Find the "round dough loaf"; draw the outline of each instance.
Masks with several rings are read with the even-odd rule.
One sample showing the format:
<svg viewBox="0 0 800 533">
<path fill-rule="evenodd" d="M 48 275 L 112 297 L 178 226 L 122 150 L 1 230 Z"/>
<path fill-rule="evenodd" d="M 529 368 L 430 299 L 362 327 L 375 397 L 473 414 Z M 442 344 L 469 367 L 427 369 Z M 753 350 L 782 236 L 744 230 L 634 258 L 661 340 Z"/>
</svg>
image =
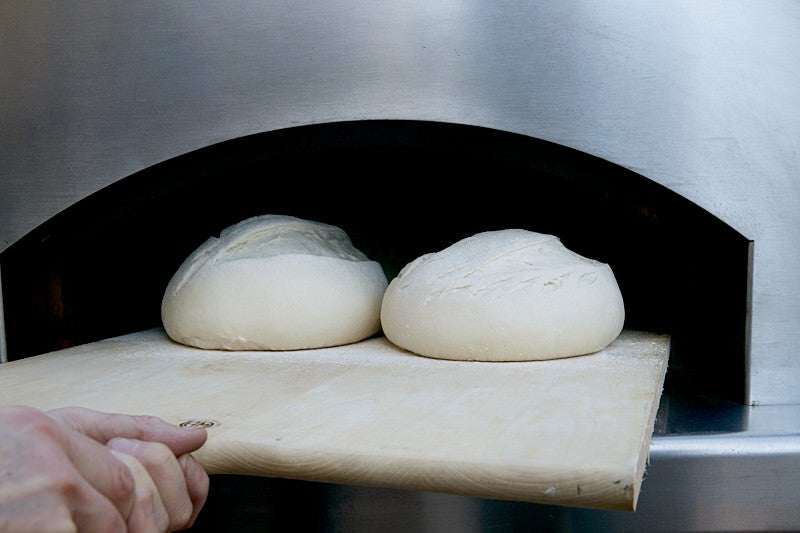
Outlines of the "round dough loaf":
<svg viewBox="0 0 800 533">
<path fill-rule="evenodd" d="M 341 345 L 359 341 L 379 331 L 381 299 L 388 282 L 381 266 L 356 249 L 345 232 L 336 226 L 280 215 L 265 215 L 245 220 L 222 231 L 219 238 L 210 238 L 188 257 L 172 278 L 165 292 L 161 310 L 162 322 L 169 336 L 177 342 L 201 348 L 235 350 L 291 350 Z"/>
<path fill-rule="evenodd" d="M 557 237 L 518 229 L 479 233 L 456 243 L 440 252 L 424 255 L 406 265 L 388 287 L 382 303 L 381 318 L 384 335 L 398 346 L 421 355 L 443 359 L 489 361 L 513 361 L 538 360 L 574 356 L 595 352 L 610 344 L 621 333 L 625 314 L 622 296 L 612 271 L 607 264 L 585 258 L 567 249 Z"/>
</svg>

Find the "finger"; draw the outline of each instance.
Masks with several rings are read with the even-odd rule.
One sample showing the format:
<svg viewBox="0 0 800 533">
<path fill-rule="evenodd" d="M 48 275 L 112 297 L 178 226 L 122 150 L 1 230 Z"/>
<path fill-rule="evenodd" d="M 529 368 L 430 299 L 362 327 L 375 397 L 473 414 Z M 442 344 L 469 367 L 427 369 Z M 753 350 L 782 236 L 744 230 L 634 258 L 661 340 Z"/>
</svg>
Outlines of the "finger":
<svg viewBox="0 0 800 533">
<path fill-rule="evenodd" d="M 135 480 L 135 503 L 127 520 L 128 532 L 133 533 L 145 533 L 164 532 L 170 529 L 168 512 L 165 507 L 157 486 L 144 465 L 134 456 L 112 449 L 111 453 L 126 465 L 130 470 Z"/>
<path fill-rule="evenodd" d="M 151 441 L 163 443 L 177 456 L 194 451 L 202 446 L 206 442 L 207 434 L 205 428 L 183 428 L 166 422 L 158 417 L 143 415 L 130 415 L 106 413 L 84 408 L 72 407 L 52 410 L 48 414 L 72 428 L 104 444 L 116 437 L 121 437 L 145 441 Z"/>
<path fill-rule="evenodd" d="M 124 531 L 124 522 L 109 503 L 101 503 L 99 507 L 90 500 L 98 496 L 76 481 L 76 477 L 61 477 L 44 479 L 41 475 L 13 484 L 13 494 L 0 488 L 0 530 L 18 533 L 76 533 L 80 531 Z M 114 518 L 102 517 L 101 508 L 106 508 Z M 61 483 L 60 487 L 47 487 L 54 483 Z M 66 494 L 59 491 L 66 488 Z"/>
<path fill-rule="evenodd" d="M 85 436 L 70 429 L 66 429 L 63 434 L 65 439 L 64 449 L 69 460 L 85 481 L 113 505 L 124 519 L 129 515 L 133 507 L 135 498 L 135 480 L 130 469 L 109 451 L 107 447 Z"/>
<path fill-rule="evenodd" d="M 193 515 L 194 511 L 183 469 L 177 459 L 167 447 L 161 443 L 141 441 L 131 439 L 117 438 L 111 440 L 108 445 L 112 449 L 135 457 L 144 467 L 155 485 L 169 519 L 169 528 L 173 530 L 185 527 Z"/>
<path fill-rule="evenodd" d="M 72 510 L 72 516 L 78 532 L 88 531 L 119 532 L 125 531 L 125 517 L 104 497 L 86 482 L 86 487 L 70 506 Z"/>
<path fill-rule="evenodd" d="M 133 494 L 133 479 L 126 467 L 114 459 L 104 447 L 64 426 L 42 412 L 29 408 L 18 408 L 4 411 L 5 418 L 12 421 L 15 431 L 0 440 L 0 449 L 5 449 L 5 464 L 0 470 L 7 486 L 13 487 L 14 509 L 36 516 L 36 509 L 66 509 L 69 516 L 84 530 L 113 531 L 125 526 L 123 516 L 130 507 L 128 500 Z M 7 516 L 8 508 L 0 517 Z M 1 501 L 9 501 L 4 496 Z"/>
<path fill-rule="evenodd" d="M 27 523 L 38 527 L 38 518 L 45 519 L 45 525 L 38 531 L 50 531 L 50 520 L 60 528 L 65 528 L 69 531 L 69 523 L 74 524 L 74 531 L 125 531 L 125 520 L 116 508 L 101 494 L 97 491 L 73 468 L 63 461 L 58 460 L 52 464 L 46 464 L 49 471 L 48 476 L 31 479 L 28 483 L 20 483 L 17 487 L 20 492 L 19 497 L 25 500 L 26 504 L 34 508 L 33 520 Z M 36 483 L 49 485 L 50 489 L 42 487 L 35 487 Z M 42 509 L 49 511 L 43 516 Z"/>
<path fill-rule="evenodd" d="M 2 531 L 17 533 L 79 533 L 79 529 L 70 512 L 65 506 L 55 507 L 49 502 L 38 499 L 30 503 L 36 506 L 41 506 L 49 511 L 46 515 L 37 509 L 37 512 L 24 515 L 14 511 L 2 514 Z M 4 511 L 1 507 L 0 511 Z"/>
<path fill-rule="evenodd" d="M 183 470 L 186 481 L 188 493 L 193 507 L 193 513 L 186 527 L 189 527 L 194 524 L 207 499 L 210 483 L 209 476 L 203 467 L 189 454 L 185 454 L 177 459 Z"/>
</svg>

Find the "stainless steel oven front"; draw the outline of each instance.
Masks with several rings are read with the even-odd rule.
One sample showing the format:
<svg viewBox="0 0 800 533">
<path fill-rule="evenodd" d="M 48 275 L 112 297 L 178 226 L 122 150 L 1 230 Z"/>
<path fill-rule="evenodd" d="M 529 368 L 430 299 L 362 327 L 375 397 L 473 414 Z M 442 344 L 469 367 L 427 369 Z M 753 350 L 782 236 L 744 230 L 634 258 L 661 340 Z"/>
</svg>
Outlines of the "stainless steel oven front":
<svg viewBox="0 0 800 533">
<path fill-rule="evenodd" d="M 480 2 L 448 1 L 393 4 L 342 0 L 298 4 L 284 1 L 187 4 L 88 0 L 77 4 L 51 1 L 7 3 L 0 11 L 0 267 L 5 327 L 0 352 L 11 359 L 100 334 L 148 325 L 153 316 L 147 299 L 158 293 L 165 271 L 150 273 L 151 287 L 127 316 L 87 330 L 95 315 L 90 279 L 71 250 L 96 250 L 102 223 L 135 236 L 137 228 L 184 240 L 164 262 L 165 270 L 205 232 L 264 207 L 306 211 L 305 216 L 334 217 L 319 195 L 273 186 L 311 175 L 331 199 L 356 184 L 402 217 L 392 190 L 396 180 L 417 178 L 417 202 L 425 200 L 425 180 L 476 180 L 482 197 L 499 198 L 497 186 L 513 187 L 525 178 L 536 181 L 513 193 L 510 211 L 462 193 L 450 226 L 438 224 L 442 240 L 480 224 L 521 223 L 562 231 L 578 244 L 618 260 L 636 317 L 646 325 L 671 330 L 677 343 L 669 374 L 676 388 L 665 391 L 651 451 L 651 463 L 636 513 L 614 513 L 281 480 L 223 479 L 205 520 L 245 520 L 254 528 L 286 519 L 298 497 L 313 502 L 308 525 L 338 529 L 535 529 L 739 530 L 800 528 L 796 495 L 800 484 L 800 224 L 800 98 L 800 5 L 790 2 Z M 235 202 L 231 187 L 268 197 L 277 190 L 292 202 Z M 346 222 L 356 230 L 368 210 L 360 203 Z M 332 178 L 352 182 L 325 190 Z M 30 331 L 48 331 L 39 345 Z M 364 231 L 365 242 L 376 244 L 377 235 Z M 239 501 L 237 512 L 224 512 L 231 501 Z M 381 249 L 388 261 L 404 257 Z"/>
</svg>

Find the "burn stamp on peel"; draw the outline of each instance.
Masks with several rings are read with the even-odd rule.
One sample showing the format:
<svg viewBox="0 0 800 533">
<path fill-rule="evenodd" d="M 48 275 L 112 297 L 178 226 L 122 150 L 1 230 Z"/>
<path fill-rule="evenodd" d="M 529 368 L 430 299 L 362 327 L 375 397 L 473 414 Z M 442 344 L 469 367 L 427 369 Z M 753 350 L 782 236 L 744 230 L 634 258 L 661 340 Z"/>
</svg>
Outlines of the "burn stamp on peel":
<svg viewBox="0 0 800 533">
<path fill-rule="evenodd" d="M 169 282 L 162 301 L 161 316 L 166 333 L 176 342 L 200 348 L 230 350 L 297 350 L 343 345 L 362 340 L 380 331 L 380 305 L 388 282 L 380 264 L 370 260 L 353 245 L 345 231 L 333 225 L 282 215 L 264 215 L 245 220 L 222 231 L 219 237 L 211 237 L 187 258 Z"/>
<path fill-rule="evenodd" d="M 582 355 L 599 351 L 615 340 L 622 330 L 625 316 L 623 298 L 611 268 L 604 263 L 584 257 L 566 248 L 556 236 L 518 229 L 482 232 L 464 239 L 439 252 L 421 256 L 404 267 L 388 286 L 382 302 L 381 319 L 384 335 L 395 345 L 420 355 L 443 359 L 483 361 L 519 361 L 542 360 Z"/>
<path fill-rule="evenodd" d="M 179 423 L 179 427 L 186 428 L 202 428 L 206 429 L 214 427 L 221 425 L 218 421 L 210 419 L 189 419 L 183 421 Z"/>
</svg>

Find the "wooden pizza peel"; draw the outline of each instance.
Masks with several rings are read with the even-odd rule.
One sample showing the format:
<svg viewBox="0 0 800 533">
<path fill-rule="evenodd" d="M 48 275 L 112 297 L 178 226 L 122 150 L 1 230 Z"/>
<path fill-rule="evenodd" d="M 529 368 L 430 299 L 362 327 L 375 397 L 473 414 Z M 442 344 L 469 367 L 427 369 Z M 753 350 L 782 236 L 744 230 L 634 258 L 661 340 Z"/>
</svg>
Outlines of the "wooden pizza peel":
<svg viewBox="0 0 800 533">
<path fill-rule="evenodd" d="M 211 474 L 244 474 L 358 485 L 444 492 L 478 497 L 608 509 L 635 510 L 668 361 L 669 336 L 626 330 L 606 349 L 591 355 L 546 361 L 494 363 L 450 361 L 424 358 L 399 349 L 381 335 L 352 345 L 321 349 L 280 352 L 232 352 L 195 349 L 172 342 L 162 329 L 152 329 L 78 346 L 0 365 L 0 405 L 23 404 L 45 409 L 67 406 L 80 406 L 112 412 L 155 415 L 175 424 L 200 424 L 208 427 L 208 442 L 194 454 Z"/>
</svg>

